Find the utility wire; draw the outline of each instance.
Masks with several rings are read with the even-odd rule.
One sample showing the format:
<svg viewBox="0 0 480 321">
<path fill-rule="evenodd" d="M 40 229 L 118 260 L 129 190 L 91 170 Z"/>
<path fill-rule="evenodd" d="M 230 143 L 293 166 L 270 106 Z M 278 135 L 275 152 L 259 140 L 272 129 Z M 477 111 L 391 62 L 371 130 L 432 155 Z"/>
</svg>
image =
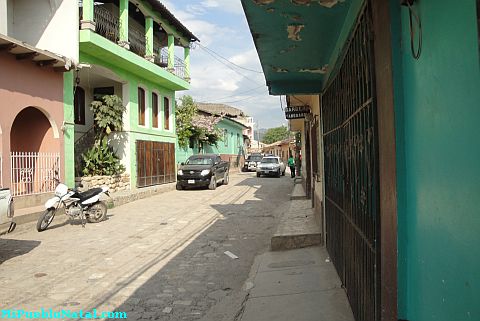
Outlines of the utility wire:
<svg viewBox="0 0 480 321">
<path fill-rule="evenodd" d="M 240 66 L 241 65 L 236 64 L 213 50 L 207 47 L 200 44 L 198 44 L 200 48 L 201 48 L 219 57 L 229 63 L 237 67 L 238 68 L 248 71 L 256 73 L 263 74 L 263 71 L 260 71 L 254 70 Z"/>
<path fill-rule="evenodd" d="M 257 96 L 251 96 L 241 99 L 233 101 L 221 102 L 224 104 L 229 104 L 239 102 L 248 100 L 253 98 L 257 98 Z"/>
<path fill-rule="evenodd" d="M 223 64 L 224 65 L 228 68 L 242 76 L 247 79 L 258 85 L 260 85 L 257 81 L 243 74 L 237 70 L 232 67 L 228 65 L 218 58 L 213 54 L 207 50 L 203 49 L 203 47 L 199 47 L 201 48 L 208 54 L 216 60 Z"/>
<path fill-rule="evenodd" d="M 264 85 L 260 85 L 260 86 L 244 91 L 236 94 L 218 98 L 213 99 L 213 101 L 208 98 L 205 98 L 198 102 L 202 103 L 213 102 L 220 100 L 231 98 L 247 93 L 258 90 L 259 89 L 264 87 Z"/>
</svg>

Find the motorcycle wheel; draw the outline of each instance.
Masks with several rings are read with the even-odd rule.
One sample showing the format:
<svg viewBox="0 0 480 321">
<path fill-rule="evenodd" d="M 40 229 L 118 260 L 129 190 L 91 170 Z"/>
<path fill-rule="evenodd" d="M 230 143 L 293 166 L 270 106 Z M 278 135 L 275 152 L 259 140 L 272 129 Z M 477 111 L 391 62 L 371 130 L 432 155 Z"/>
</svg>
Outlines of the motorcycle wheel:
<svg viewBox="0 0 480 321">
<path fill-rule="evenodd" d="M 102 221 L 105 220 L 107 211 L 107 205 L 103 202 L 98 202 L 94 204 L 87 210 L 87 221 L 90 223 L 97 223 Z"/>
<path fill-rule="evenodd" d="M 36 227 L 38 232 L 42 232 L 42 231 L 46 230 L 53 220 L 55 215 L 55 211 L 57 211 L 53 208 L 49 208 L 51 209 L 47 209 L 39 218 L 37 222 L 37 226 Z"/>
</svg>

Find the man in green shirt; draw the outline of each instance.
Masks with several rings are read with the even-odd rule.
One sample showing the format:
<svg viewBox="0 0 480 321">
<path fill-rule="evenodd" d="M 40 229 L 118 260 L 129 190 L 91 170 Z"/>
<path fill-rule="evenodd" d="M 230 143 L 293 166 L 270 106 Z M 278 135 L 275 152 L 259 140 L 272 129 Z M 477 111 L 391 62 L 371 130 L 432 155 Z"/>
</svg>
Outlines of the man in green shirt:
<svg viewBox="0 0 480 321">
<path fill-rule="evenodd" d="M 291 177 L 294 178 L 295 176 L 295 161 L 292 155 L 291 154 L 288 160 L 288 165 L 290 169 L 291 173 Z"/>
</svg>

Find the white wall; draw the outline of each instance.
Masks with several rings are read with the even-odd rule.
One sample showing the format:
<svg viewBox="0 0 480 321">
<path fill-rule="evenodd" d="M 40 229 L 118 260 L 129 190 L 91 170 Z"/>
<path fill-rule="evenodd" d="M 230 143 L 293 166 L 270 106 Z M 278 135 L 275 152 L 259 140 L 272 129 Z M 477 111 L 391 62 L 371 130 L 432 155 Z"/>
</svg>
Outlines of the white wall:
<svg viewBox="0 0 480 321">
<path fill-rule="evenodd" d="M 8 30 L 8 35 L 22 41 L 41 49 L 47 50 L 70 59 L 75 63 L 78 63 L 79 49 L 79 40 L 78 35 L 79 17 L 78 0 L 8 0 L 9 23 Z"/>
<path fill-rule="evenodd" d="M 7 35 L 8 33 L 8 29 L 7 6 L 7 0 L 0 0 L 0 34 Z"/>
</svg>

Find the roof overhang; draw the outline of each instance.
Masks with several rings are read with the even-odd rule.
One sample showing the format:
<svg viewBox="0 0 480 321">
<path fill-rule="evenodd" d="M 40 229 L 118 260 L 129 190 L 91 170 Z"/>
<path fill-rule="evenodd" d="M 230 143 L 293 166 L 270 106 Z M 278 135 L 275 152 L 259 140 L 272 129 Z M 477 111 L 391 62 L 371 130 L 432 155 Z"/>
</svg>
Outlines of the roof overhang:
<svg viewBox="0 0 480 321">
<path fill-rule="evenodd" d="M 187 38 L 188 38 L 190 42 L 200 41 L 195 35 L 176 18 L 160 1 L 156 0 L 146 0 L 146 2 L 150 4 L 155 11 L 159 12 L 160 15 L 166 19 L 167 19 L 167 21 Z"/>
<path fill-rule="evenodd" d="M 341 50 L 355 18 L 356 12 L 363 2 L 362 0 L 241 0 L 255 45 L 259 56 L 269 90 L 271 95 L 296 94 L 313 94 L 320 93 L 326 80 Z"/>
<path fill-rule="evenodd" d="M 0 34 L 0 50 L 5 50 L 9 53 L 15 56 L 17 60 L 30 60 L 40 67 L 53 67 L 56 71 L 65 72 L 69 70 L 72 66 L 71 60 L 48 51 L 40 49 L 5 35 Z"/>
</svg>

